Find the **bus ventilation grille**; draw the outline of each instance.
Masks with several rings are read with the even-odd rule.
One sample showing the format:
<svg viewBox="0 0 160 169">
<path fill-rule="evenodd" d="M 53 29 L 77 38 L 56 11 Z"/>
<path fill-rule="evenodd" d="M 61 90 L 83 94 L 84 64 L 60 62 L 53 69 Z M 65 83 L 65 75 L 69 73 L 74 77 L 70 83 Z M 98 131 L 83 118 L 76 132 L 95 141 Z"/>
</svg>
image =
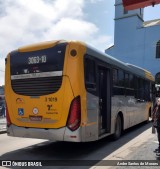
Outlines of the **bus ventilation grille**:
<svg viewBox="0 0 160 169">
<path fill-rule="evenodd" d="M 40 96 L 50 94 L 57 92 L 60 88 L 62 83 L 62 76 L 58 76 L 56 77 L 50 77 L 36 78 L 24 79 L 12 80 L 11 83 L 13 91 L 18 94 L 28 96 Z"/>
</svg>

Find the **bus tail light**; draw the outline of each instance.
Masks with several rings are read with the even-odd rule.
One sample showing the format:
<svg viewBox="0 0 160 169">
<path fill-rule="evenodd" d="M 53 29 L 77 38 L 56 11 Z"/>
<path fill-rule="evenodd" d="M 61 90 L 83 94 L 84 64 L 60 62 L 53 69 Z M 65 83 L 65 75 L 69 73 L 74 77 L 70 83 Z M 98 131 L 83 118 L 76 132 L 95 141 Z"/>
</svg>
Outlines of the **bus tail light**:
<svg viewBox="0 0 160 169">
<path fill-rule="evenodd" d="M 67 127 L 72 131 L 74 131 L 79 128 L 81 121 L 81 105 L 80 96 L 77 96 L 77 97 L 73 99 L 71 104 L 68 118 L 67 123 Z"/>
<path fill-rule="evenodd" d="M 8 107 L 6 103 L 6 114 L 7 126 L 8 128 L 11 124 L 11 121 L 9 116 Z"/>
</svg>

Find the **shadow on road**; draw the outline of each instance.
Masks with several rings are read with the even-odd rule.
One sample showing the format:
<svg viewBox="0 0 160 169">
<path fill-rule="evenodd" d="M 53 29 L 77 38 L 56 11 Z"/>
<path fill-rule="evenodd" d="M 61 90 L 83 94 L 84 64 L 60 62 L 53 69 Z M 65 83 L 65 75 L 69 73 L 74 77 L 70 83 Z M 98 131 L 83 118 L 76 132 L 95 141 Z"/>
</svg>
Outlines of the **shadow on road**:
<svg viewBox="0 0 160 169">
<path fill-rule="evenodd" d="M 125 131 L 121 138 L 120 139 L 116 141 L 112 141 L 112 137 L 107 137 L 101 140 L 93 142 L 85 143 L 80 143 L 60 142 L 53 142 L 47 141 L 24 148 L 4 154 L 0 157 L 0 160 L 52 160 L 69 160 L 70 162 L 73 160 L 101 160 L 130 141 L 131 140 L 139 135 L 143 132 L 151 127 L 151 123 L 146 124 L 142 123 Z"/>
</svg>

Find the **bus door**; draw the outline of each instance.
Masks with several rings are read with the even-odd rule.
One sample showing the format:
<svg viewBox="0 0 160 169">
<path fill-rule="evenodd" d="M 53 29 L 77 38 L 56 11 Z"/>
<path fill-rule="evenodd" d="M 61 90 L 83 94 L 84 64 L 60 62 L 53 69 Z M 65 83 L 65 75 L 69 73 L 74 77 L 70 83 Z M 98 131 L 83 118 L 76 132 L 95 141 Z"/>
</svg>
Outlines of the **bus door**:
<svg viewBox="0 0 160 169">
<path fill-rule="evenodd" d="M 110 131 L 111 125 L 111 80 L 110 69 L 100 66 L 98 67 L 99 85 L 99 135 L 100 135 L 111 132 Z"/>
</svg>

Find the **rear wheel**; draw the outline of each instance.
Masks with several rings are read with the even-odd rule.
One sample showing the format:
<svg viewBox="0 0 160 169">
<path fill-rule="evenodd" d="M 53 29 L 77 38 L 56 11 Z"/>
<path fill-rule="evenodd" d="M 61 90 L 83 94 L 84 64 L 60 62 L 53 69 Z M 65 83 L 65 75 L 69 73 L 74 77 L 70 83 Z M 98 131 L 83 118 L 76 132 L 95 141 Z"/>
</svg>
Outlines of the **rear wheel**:
<svg viewBox="0 0 160 169">
<path fill-rule="evenodd" d="M 113 139 L 116 140 L 120 138 L 122 131 L 122 121 L 120 115 L 118 115 L 116 120 L 115 129 L 115 133 L 113 135 Z"/>
</svg>

